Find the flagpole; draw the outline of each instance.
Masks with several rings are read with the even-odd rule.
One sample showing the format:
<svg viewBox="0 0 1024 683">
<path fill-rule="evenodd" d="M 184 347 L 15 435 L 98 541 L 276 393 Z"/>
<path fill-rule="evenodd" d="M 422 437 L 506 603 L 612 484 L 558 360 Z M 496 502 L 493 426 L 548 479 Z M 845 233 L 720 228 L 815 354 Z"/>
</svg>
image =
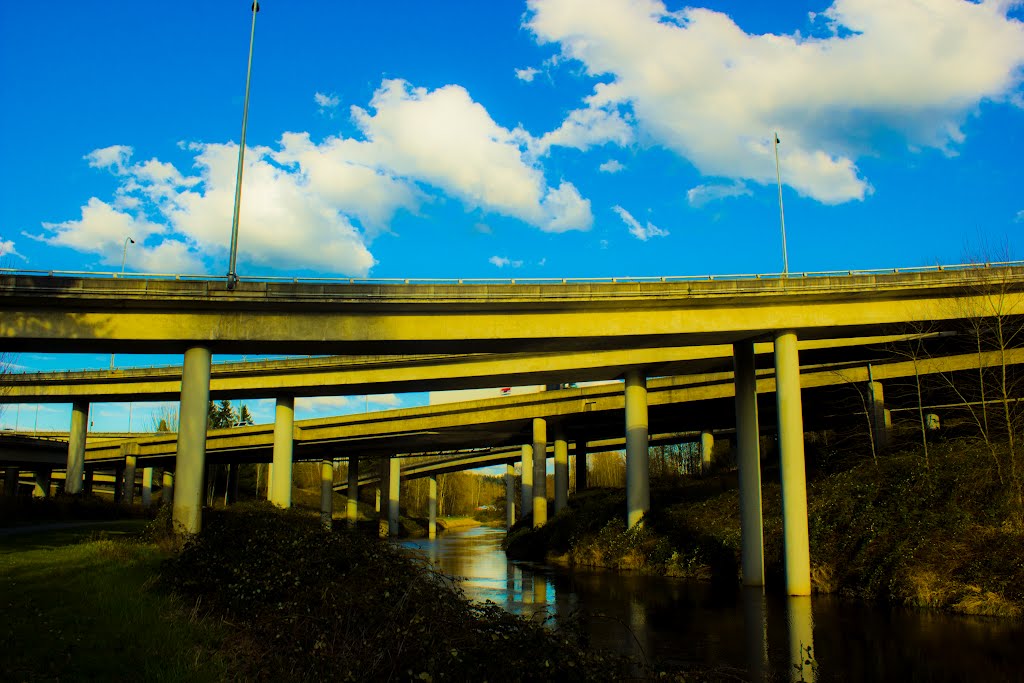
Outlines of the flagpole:
<svg viewBox="0 0 1024 683">
<path fill-rule="evenodd" d="M 252 61 L 256 16 L 259 11 L 259 3 L 254 1 L 252 5 L 252 22 L 243 112 L 242 124 L 233 212 L 229 264 L 227 283 L 228 289 L 233 289 L 238 281 L 236 266 L 237 246 L 244 156 L 250 88 Z"/>
<path fill-rule="evenodd" d="M 781 178 L 778 154 L 778 145 L 781 144 L 776 130 L 773 135 L 773 145 L 775 157 L 777 176 L 781 228 L 783 261 L 783 276 L 789 275 L 785 225 Z"/>
</svg>

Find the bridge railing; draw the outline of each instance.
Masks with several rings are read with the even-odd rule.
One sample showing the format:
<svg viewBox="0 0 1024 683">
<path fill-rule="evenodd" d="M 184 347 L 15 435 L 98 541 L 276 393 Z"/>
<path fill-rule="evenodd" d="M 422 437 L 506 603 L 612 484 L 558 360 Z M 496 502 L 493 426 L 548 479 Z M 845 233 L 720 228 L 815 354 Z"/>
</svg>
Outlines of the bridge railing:
<svg viewBox="0 0 1024 683">
<path fill-rule="evenodd" d="M 493 284 L 516 285 L 653 283 L 707 281 L 735 281 L 833 277 L 854 277 L 858 276 L 934 272 L 964 271 L 1011 266 L 1024 266 L 1024 261 L 1010 261 L 870 269 L 831 270 L 793 272 L 650 276 L 607 276 L 560 278 L 556 277 L 500 278 L 359 278 L 304 276 L 238 276 L 241 282 L 257 282 L 303 284 L 402 285 L 482 285 Z M 208 281 L 228 280 L 226 275 L 160 273 L 41 270 L 10 268 L 0 268 L 0 275 L 100 278 L 143 280 Z"/>
</svg>

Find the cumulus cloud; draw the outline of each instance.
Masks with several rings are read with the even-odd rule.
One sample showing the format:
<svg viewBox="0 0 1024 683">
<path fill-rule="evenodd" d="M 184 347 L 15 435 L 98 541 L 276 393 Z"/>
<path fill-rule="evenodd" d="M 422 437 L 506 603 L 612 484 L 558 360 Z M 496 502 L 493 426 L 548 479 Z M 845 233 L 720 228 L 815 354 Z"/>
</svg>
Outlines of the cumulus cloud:
<svg viewBox="0 0 1024 683">
<path fill-rule="evenodd" d="M 301 410 L 305 412 L 313 412 L 331 410 L 341 410 L 354 405 L 354 400 L 352 397 L 340 396 L 318 396 L 314 397 L 297 397 L 295 400 L 295 406 L 296 410 Z"/>
<path fill-rule="evenodd" d="M 18 253 L 15 247 L 15 243 L 11 240 L 4 240 L 0 239 L 0 267 L 4 266 L 4 261 L 8 257 L 15 256 L 25 261 L 24 257 Z"/>
<path fill-rule="evenodd" d="M 340 103 L 340 98 L 336 95 L 329 95 L 318 92 L 315 92 L 314 96 L 314 100 L 319 108 L 322 110 L 332 110 L 337 108 Z"/>
<path fill-rule="evenodd" d="M 510 266 L 514 268 L 520 268 L 523 264 L 523 260 L 512 260 L 506 257 L 494 255 L 487 260 L 498 268 L 502 268 L 506 266 Z"/>
<path fill-rule="evenodd" d="M 633 236 L 642 241 L 646 241 L 652 237 L 667 236 L 669 232 L 661 229 L 649 222 L 643 225 L 638 221 L 626 210 L 622 206 L 615 205 L 611 209 L 619 215 L 619 216 L 627 226 L 629 231 Z"/>
<path fill-rule="evenodd" d="M 536 76 L 541 72 L 537 69 L 532 67 L 528 67 L 523 69 L 515 69 L 515 75 L 517 79 L 526 82 L 532 82 Z"/>
<path fill-rule="evenodd" d="M 686 194 L 690 205 L 699 208 L 710 202 L 741 196 L 748 196 L 752 194 L 751 190 L 742 182 L 737 181 L 729 184 L 702 184 L 690 189 Z"/>
<path fill-rule="evenodd" d="M 387 393 L 389 394 L 368 395 L 365 400 L 370 404 L 379 406 L 396 407 L 400 405 L 401 401 L 397 395 L 393 393 Z"/>
<path fill-rule="evenodd" d="M 685 157 L 706 175 L 768 184 L 775 180 L 771 135 L 777 129 L 784 142 L 779 151 L 784 181 L 801 193 L 829 204 L 861 199 L 873 190 L 854 162 L 857 157 L 878 152 L 882 136 L 897 133 L 910 148 L 931 147 L 952 153 L 963 140 L 962 122 L 984 100 L 1015 100 L 1024 64 L 1024 25 L 1006 16 L 1013 3 L 1002 0 L 921 0 L 894 4 L 885 0 L 838 0 L 814 18 L 810 35 L 747 34 L 725 13 L 690 7 L 671 13 L 660 0 L 611 0 L 596 4 L 587 0 L 529 0 L 526 25 L 541 43 L 558 43 L 562 58 L 580 61 L 589 75 L 611 81 L 598 84 L 587 108 L 629 106 L 634 124 L 645 136 Z M 575 112 L 565 121 L 571 130 Z"/>
<path fill-rule="evenodd" d="M 599 165 L 599 171 L 604 173 L 615 174 L 625 169 L 625 166 L 615 159 L 611 159 Z"/>
</svg>

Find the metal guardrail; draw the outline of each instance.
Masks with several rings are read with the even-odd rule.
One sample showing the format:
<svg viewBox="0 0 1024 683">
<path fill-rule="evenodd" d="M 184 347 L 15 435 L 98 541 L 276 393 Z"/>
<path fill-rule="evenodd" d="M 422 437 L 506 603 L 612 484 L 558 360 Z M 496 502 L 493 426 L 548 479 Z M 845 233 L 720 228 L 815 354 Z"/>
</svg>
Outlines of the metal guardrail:
<svg viewBox="0 0 1024 683">
<path fill-rule="evenodd" d="M 1013 266 L 1024 266 L 1024 261 L 1011 261 L 871 269 L 862 269 L 773 273 L 687 275 L 553 278 L 360 278 L 285 276 L 239 276 L 239 282 L 253 282 L 305 284 L 398 285 L 470 285 L 493 284 L 503 285 L 664 283 L 671 282 L 775 280 L 827 277 L 852 277 L 870 275 L 903 274 L 934 272 L 964 271 Z M 106 278 L 138 280 L 213 281 L 227 281 L 227 276 L 201 274 L 137 273 L 43 270 L 0 268 L 0 275 Z"/>
</svg>

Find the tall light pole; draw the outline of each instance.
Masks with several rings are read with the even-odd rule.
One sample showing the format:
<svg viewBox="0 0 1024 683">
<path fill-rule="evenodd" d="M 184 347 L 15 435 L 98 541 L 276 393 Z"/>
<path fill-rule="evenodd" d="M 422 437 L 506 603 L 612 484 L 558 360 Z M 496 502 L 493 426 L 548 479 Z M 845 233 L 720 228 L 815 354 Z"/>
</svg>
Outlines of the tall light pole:
<svg viewBox="0 0 1024 683">
<path fill-rule="evenodd" d="M 251 76 L 253 50 L 256 16 L 259 11 L 259 2 L 252 2 L 252 22 L 244 102 L 243 109 L 243 114 L 234 203 L 228 273 L 227 282 L 228 289 L 233 289 L 238 281 L 236 270 L 237 245 L 244 157 Z"/>
<path fill-rule="evenodd" d="M 773 133 L 773 145 L 776 165 L 779 200 L 781 230 L 782 238 L 783 264 L 783 276 L 788 275 L 788 261 L 784 215 L 782 191 L 781 178 L 778 155 L 778 146 L 780 142 L 777 131 Z"/>
<path fill-rule="evenodd" d="M 121 273 L 123 275 L 125 271 L 127 249 L 128 243 L 135 244 L 135 240 L 129 236 L 125 238 L 123 250 Z M 115 367 L 115 354 L 112 353 L 110 360 L 110 370 L 113 371 Z"/>
</svg>

